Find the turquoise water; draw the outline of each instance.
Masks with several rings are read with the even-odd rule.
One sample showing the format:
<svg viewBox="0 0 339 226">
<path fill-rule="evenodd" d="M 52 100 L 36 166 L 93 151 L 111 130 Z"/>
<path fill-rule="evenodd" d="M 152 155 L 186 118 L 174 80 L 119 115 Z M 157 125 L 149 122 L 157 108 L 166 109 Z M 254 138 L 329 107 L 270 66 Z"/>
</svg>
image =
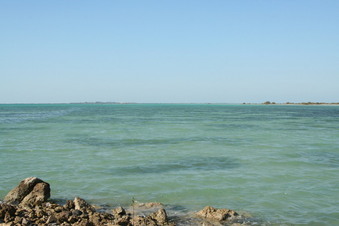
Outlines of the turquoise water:
<svg viewBox="0 0 339 226">
<path fill-rule="evenodd" d="M 249 212 L 254 216 L 268 222 L 281 224 L 330 225 L 339 224 L 339 106 L 285 106 L 243 105 L 202 105 L 148 104 L 110 105 L 54 104 L 52 105 L 0 105 L 0 199 L 22 179 L 31 176 L 36 176 L 50 183 L 52 187 L 52 197 L 59 199 L 71 199 L 75 196 L 80 196 L 93 203 L 113 205 L 129 205 L 133 198 L 141 202 L 155 201 L 196 212 L 207 205 Z"/>
</svg>

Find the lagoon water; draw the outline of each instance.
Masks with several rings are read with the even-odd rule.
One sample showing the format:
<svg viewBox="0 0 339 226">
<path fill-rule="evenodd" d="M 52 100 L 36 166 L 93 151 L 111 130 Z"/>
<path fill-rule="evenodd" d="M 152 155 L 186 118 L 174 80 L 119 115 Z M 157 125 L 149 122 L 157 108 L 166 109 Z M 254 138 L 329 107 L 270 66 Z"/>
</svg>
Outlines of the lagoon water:
<svg viewBox="0 0 339 226">
<path fill-rule="evenodd" d="M 248 212 L 265 223 L 295 225 L 339 225 L 339 106 L 285 106 L 265 105 L 131 104 L 126 105 L 74 104 L 40 104 L 36 105 L 0 105 L 0 200 L 22 179 L 32 176 L 37 176 L 51 184 L 53 199 L 71 199 L 77 195 L 93 203 L 115 206 L 119 205 L 128 206 L 132 199 L 142 202 L 156 201 L 164 203 L 175 208 L 190 211 L 197 211 L 208 205 Z"/>
</svg>

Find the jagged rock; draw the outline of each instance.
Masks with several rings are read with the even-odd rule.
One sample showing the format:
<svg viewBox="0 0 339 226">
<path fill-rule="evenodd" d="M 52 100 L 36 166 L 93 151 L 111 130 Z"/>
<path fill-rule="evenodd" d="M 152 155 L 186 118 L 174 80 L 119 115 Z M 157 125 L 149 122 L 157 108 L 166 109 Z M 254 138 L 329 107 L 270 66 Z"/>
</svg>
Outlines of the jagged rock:
<svg viewBox="0 0 339 226">
<path fill-rule="evenodd" d="M 75 208 L 75 206 L 73 200 L 67 200 L 65 205 L 63 207 L 66 209 L 70 210 Z"/>
<path fill-rule="evenodd" d="M 90 211 L 91 212 L 95 212 L 95 208 L 93 207 L 85 201 L 85 200 L 78 197 L 76 197 L 73 202 L 74 202 L 74 206 L 76 207 L 73 207 L 77 210 L 81 210 L 82 212 L 86 212 Z"/>
<path fill-rule="evenodd" d="M 16 208 L 13 206 L 9 204 L 3 203 L 1 204 L 0 205 L 0 220 L 5 218 L 6 214 L 7 215 L 14 217 L 16 212 Z"/>
<path fill-rule="evenodd" d="M 213 207 L 209 206 L 206 206 L 204 209 L 196 213 L 197 215 L 197 216 L 208 219 L 212 220 L 221 221 L 232 219 L 239 215 L 239 214 L 232 210 L 226 209 L 217 209 Z"/>
<path fill-rule="evenodd" d="M 48 183 L 42 182 L 36 184 L 33 189 L 20 203 L 20 205 L 32 205 L 30 206 L 40 205 L 47 200 L 50 196 L 50 187 Z"/>
<path fill-rule="evenodd" d="M 160 209 L 149 216 L 150 219 L 155 220 L 157 224 L 161 224 L 160 225 L 165 223 L 169 221 L 168 220 L 167 214 L 165 210 L 165 209 L 161 208 L 163 209 Z"/>
<path fill-rule="evenodd" d="M 78 218 L 77 217 L 72 215 L 72 216 L 69 217 L 67 221 L 72 224 L 78 221 Z"/>
<path fill-rule="evenodd" d="M 14 223 L 16 224 L 20 224 L 18 225 L 22 224 L 23 218 L 21 217 L 17 216 L 14 218 Z"/>
<path fill-rule="evenodd" d="M 56 213 L 55 216 L 56 217 L 58 222 L 60 223 L 67 222 L 69 218 L 71 215 L 70 211 L 66 210 L 59 213 Z"/>
<path fill-rule="evenodd" d="M 132 221 L 132 225 L 135 226 L 140 226 L 147 225 L 145 217 L 140 216 L 136 216 L 130 221 Z"/>
<path fill-rule="evenodd" d="M 80 216 L 84 213 L 82 211 L 78 210 L 72 210 L 71 212 L 73 216 Z"/>
<path fill-rule="evenodd" d="M 47 220 L 46 223 L 46 224 L 57 223 L 57 219 L 54 215 L 50 215 Z"/>
<path fill-rule="evenodd" d="M 42 217 L 47 215 L 47 214 L 43 208 L 39 206 L 36 206 L 35 211 L 36 214 L 38 218 L 42 218 Z"/>
<path fill-rule="evenodd" d="M 168 222 L 168 218 L 165 210 L 162 208 L 146 217 L 140 216 L 135 216 L 132 220 L 132 224 L 135 226 L 146 226 L 144 225 L 151 226 L 165 226 L 163 225 L 169 226 L 173 226 L 176 224 Z"/>
<path fill-rule="evenodd" d="M 92 226 L 88 219 L 82 219 L 77 222 L 71 225 L 76 226 Z"/>
<path fill-rule="evenodd" d="M 59 213 L 63 211 L 63 208 L 60 206 L 56 206 L 58 207 L 54 208 L 54 211 L 57 213 Z"/>
<path fill-rule="evenodd" d="M 112 224 L 115 225 L 131 225 L 131 220 L 130 216 L 126 215 L 123 216 L 118 218 L 114 218 L 116 219 L 112 220 Z"/>
<path fill-rule="evenodd" d="M 33 204 L 31 205 L 40 204 L 46 201 L 50 196 L 50 188 L 49 184 L 36 177 L 30 177 L 21 181 L 18 186 L 14 188 L 5 196 L 4 201 L 4 202 L 17 205 L 18 204 L 20 204 L 23 200 L 23 204 Z"/>
<path fill-rule="evenodd" d="M 64 223 L 60 224 L 60 226 L 71 226 L 71 224 L 66 222 L 62 222 Z"/>
<path fill-rule="evenodd" d="M 125 209 L 121 207 L 118 207 L 112 210 L 113 215 L 117 216 L 121 216 L 120 217 L 122 216 L 127 214 L 126 213 Z"/>
<path fill-rule="evenodd" d="M 95 225 L 101 225 L 103 224 L 102 219 L 99 213 L 94 213 L 90 215 L 89 218 L 90 222 L 91 222 Z"/>
</svg>

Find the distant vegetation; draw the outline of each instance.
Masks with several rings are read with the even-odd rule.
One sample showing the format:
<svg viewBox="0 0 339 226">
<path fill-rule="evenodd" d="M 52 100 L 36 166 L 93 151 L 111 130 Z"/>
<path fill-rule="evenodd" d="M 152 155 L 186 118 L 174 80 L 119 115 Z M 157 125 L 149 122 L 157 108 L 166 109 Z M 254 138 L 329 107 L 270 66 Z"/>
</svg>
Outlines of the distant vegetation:
<svg viewBox="0 0 339 226">
<path fill-rule="evenodd" d="M 267 105 L 339 105 L 339 102 L 325 103 L 327 102 L 304 102 L 296 103 L 292 102 L 278 103 L 270 101 L 266 101 L 260 104 Z M 242 103 L 245 105 L 246 104 L 255 104 L 253 103 L 244 103 L 246 102 Z"/>
<path fill-rule="evenodd" d="M 262 104 L 265 104 L 267 105 L 272 104 L 277 104 L 274 102 L 267 101 Z"/>
<path fill-rule="evenodd" d="M 285 102 L 287 103 L 282 103 L 280 104 L 291 105 L 339 105 L 339 102 L 334 103 L 318 102 L 305 102 L 297 103 L 289 102 Z M 272 104 L 276 104 L 276 102 L 273 102 L 267 101 L 261 104 L 269 105 Z"/>
<path fill-rule="evenodd" d="M 339 102 L 334 103 L 318 102 L 306 102 L 296 103 L 286 102 L 286 104 L 294 104 L 309 105 L 339 105 Z"/>
</svg>

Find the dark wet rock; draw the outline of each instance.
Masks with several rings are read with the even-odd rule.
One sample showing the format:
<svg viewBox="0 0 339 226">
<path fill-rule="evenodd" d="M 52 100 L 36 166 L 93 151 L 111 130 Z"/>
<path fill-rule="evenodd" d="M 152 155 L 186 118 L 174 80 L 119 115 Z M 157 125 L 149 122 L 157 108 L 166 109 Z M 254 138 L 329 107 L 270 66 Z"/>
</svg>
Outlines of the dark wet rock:
<svg viewBox="0 0 339 226">
<path fill-rule="evenodd" d="M 78 217 L 72 215 L 72 216 L 69 217 L 67 221 L 68 222 L 72 224 L 78 221 Z"/>
<path fill-rule="evenodd" d="M 4 202 L 17 205 L 18 204 L 22 203 L 24 205 L 30 204 L 31 205 L 40 204 L 43 202 L 47 201 L 47 200 L 50 196 L 50 188 L 49 184 L 36 177 L 30 177 L 21 181 L 18 186 L 14 188 L 5 196 L 4 201 Z"/>
<path fill-rule="evenodd" d="M 72 216 L 80 216 L 84 213 L 82 211 L 78 210 L 72 210 L 71 212 Z"/>
<path fill-rule="evenodd" d="M 230 220 L 235 218 L 240 215 L 239 214 L 233 210 L 227 209 L 218 209 L 210 206 L 206 206 L 204 209 L 196 213 L 197 216 L 207 219 L 211 220 L 220 221 Z"/>
<path fill-rule="evenodd" d="M 75 209 L 75 205 L 73 201 L 74 200 L 67 200 L 65 205 L 63 205 L 64 208 L 69 210 L 74 209 Z"/>
<path fill-rule="evenodd" d="M 9 204 L 3 203 L 1 204 L 0 205 L 0 223 L 7 223 L 11 222 L 15 220 L 15 215 L 16 211 L 15 207 Z"/>
<path fill-rule="evenodd" d="M 130 226 L 131 225 L 135 225 L 131 222 L 133 222 L 131 218 L 129 217 L 131 216 L 126 215 L 115 219 L 114 220 L 112 223 L 114 225 L 126 225 Z"/>
<path fill-rule="evenodd" d="M 1 204 L 0 205 L 0 219 L 4 219 L 6 215 L 8 215 L 14 217 L 16 212 L 16 208 L 12 205 L 4 203 L 3 203 Z"/>
<path fill-rule="evenodd" d="M 57 213 L 59 213 L 63 211 L 64 210 L 62 206 L 58 206 L 53 210 Z"/>
</svg>

